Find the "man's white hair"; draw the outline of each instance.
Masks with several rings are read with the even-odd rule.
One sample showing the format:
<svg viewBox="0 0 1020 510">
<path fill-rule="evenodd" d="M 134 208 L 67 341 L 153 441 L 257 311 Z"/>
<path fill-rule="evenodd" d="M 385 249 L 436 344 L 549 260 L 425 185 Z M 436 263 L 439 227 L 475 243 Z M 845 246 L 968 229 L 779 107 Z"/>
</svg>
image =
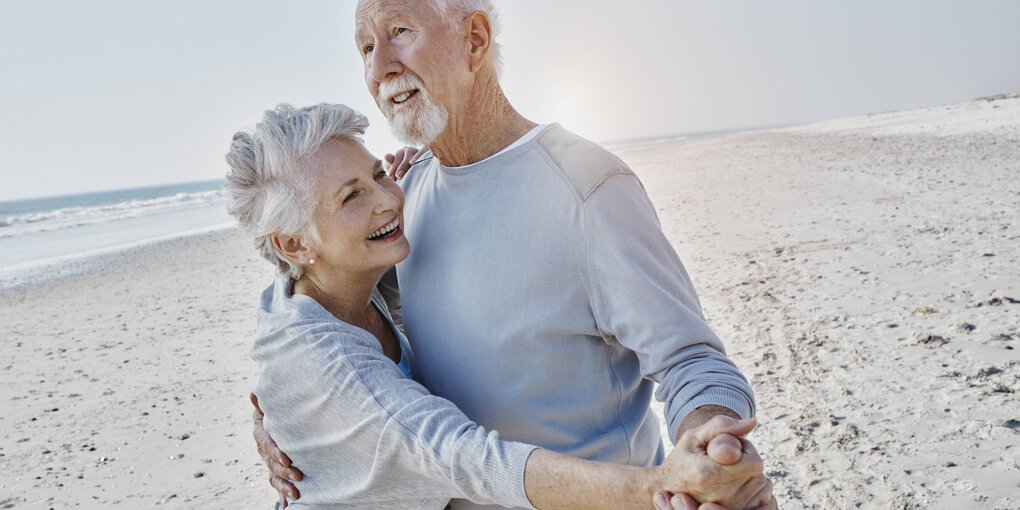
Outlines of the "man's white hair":
<svg viewBox="0 0 1020 510">
<path fill-rule="evenodd" d="M 313 191 L 314 173 L 301 164 L 303 158 L 313 153 L 325 143 L 334 138 L 360 139 L 368 125 L 367 117 L 343 104 L 321 104 L 298 109 L 288 104 L 281 104 L 266 112 L 254 130 L 240 130 L 234 136 L 226 159 L 231 169 L 226 175 L 229 198 L 228 211 L 251 238 L 255 247 L 263 257 L 275 264 L 279 272 L 297 280 L 303 273 L 302 267 L 291 260 L 273 244 L 272 235 L 301 236 L 314 243 L 320 242 L 313 220 L 316 204 Z"/>
<path fill-rule="evenodd" d="M 496 39 L 501 30 L 499 15 L 492 0 L 428 0 L 432 6 L 448 23 L 452 30 L 459 31 L 461 23 L 470 15 L 475 12 L 482 12 L 486 14 L 490 21 L 492 31 L 491 44 L 489 52 L 497 75 L 502 70 L 501 48 Z"/>
</svg>

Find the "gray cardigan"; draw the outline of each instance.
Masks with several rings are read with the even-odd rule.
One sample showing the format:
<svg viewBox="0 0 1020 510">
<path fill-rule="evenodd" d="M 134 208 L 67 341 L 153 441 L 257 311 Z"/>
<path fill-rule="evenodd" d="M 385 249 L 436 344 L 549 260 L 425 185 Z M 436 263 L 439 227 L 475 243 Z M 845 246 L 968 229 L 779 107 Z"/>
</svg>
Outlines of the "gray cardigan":
<svg viewBox="0 0 1020 510">
<path fill-rule="evenodd" d="M 380 343 L 368 332 L 339 320 L 307 296 L 293 295 L 291 281 L 281 276 L 262 293 L 256 336 L 250 355 L 258 365 L 251 386 L 266 414 L 265 428 L 305 474 L 304 480 L 296 483 L 302 497 L 291 505 L 296 508 L 347 509 L 443 509 L 450 498 L 466 498 L 479 503 L 531 508 L 523 484 L 526 460 L 535 446 L 499 440 L 498 433 L 477 426 L 450 402 L 430 394 L 422 385 L 404 377 L 396 365 L 382 353 Z"/>
</svg>

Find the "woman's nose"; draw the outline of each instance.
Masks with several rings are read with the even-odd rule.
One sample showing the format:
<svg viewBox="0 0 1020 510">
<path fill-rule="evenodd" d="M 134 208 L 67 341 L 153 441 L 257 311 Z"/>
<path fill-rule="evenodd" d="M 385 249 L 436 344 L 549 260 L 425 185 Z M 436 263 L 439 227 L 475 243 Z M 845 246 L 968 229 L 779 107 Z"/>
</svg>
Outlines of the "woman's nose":
<svg viewBox="0 0 1020 510">
<path fill-rule="evenodd" d="M 384 182 L 390 179 L 386 178 L 383 183 L 378 184 L 379 188 L 379 193 L 375 193 L 378 198 L 376 206 L 376 214 L 391 213 L 397 211 L 401 205 L 400 188 L 392 189 Z M 394 182 L 393 187 L 397 187 Z"/>
</svg>

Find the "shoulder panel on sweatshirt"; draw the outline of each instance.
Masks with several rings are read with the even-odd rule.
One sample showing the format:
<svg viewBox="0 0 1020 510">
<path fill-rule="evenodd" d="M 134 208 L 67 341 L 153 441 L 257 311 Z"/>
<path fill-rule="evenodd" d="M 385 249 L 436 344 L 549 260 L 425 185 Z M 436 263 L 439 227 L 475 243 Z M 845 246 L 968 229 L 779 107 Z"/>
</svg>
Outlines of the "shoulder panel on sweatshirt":
<svg viewBox="0 0 1020 510">
<path fill-rule="evenodd" d="M 558 125 L 554 125 L 539 135 L 537 142 L 545 151 L 570 181 L 581 199 L 585 200 L 600 184 L 613 175 L 624 174 L 633 174 L 632 170 L 616 156 L 597 144 L 566 130 Z"/>
</svg>

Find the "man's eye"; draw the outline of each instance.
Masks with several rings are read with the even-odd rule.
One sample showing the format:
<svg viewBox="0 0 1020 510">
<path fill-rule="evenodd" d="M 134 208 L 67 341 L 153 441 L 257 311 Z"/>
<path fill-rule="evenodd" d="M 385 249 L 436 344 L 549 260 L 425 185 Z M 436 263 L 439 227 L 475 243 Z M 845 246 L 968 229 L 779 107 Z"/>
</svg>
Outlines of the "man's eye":
<svg viewBox="0 0 1020 510">
<path fill-rule="evenodd" d="M 384 171 L 378 171 L 374 176 L 375 180 L 379 180 L 386 177 L 387 173 Z"/>
<path fill-rule="evenodd" d="M 348 195 L 344 198 L 343 203 L 345 204 L 359 195 L 360 195 L 360 191 L 353 191 Z"/>
<path fill-rule="evenodd" d="M 396 35 L 399 35 L 407 31 L 409 29 L 402 27 L 397 27 L 399 28 L 395 28 L 394 31 Z"/>
</svg>

